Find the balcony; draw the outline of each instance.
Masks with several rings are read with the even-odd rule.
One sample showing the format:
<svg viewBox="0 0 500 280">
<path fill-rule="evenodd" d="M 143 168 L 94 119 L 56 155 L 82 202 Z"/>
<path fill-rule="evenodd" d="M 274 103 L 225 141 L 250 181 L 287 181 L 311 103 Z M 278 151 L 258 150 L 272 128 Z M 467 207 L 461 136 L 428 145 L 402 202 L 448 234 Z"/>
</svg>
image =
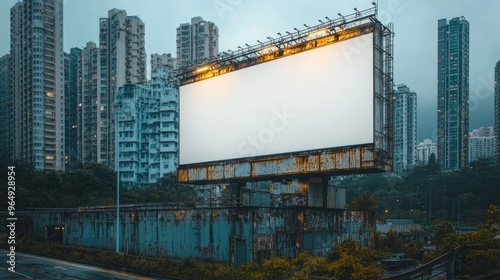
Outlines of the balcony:
<svg viewBox="0 0 500 280">
<path fill-rule="evenodd" d="M 121 143 L 138 143 L 139 141 L 134 137 L 119 137 L 118 140 Z"/>
<path fill-rule="evenodd" d="M 122 172 L 128 172 L 126 171 L 132 172 L 136 171 L 136 169 L 134 165 L 129 165 L 127 166 L 119 167 L 119 171 Z"/>
<path fill-rule="evenodd" d="M 122 152 L 133 152 L 137 151 L 137 147 L 134 146 L 136 145 L 132 145 L 129 147 L 123 147 L 123 146 L 119 148 L 119 151 Z"/>
<path fill-rule="evenodd" d="M 168 142 L 177 143 L 178 141 L 178 137 L 176 137 L 176 134 L 171 134 L 173 135 L 165 136 L 160 136 L 160 142 Z"/>
<path fill-rule="evenodd" d="M 122 162 L 137 162 L 139 160 L 137 155 L 135 154 L 133 155 L 123 156 L 119 156 L 119 161 Z"/>
<path fill-rule="evenodd" d="M 56 132 L 56 129 L 54 125 L 46 125 L 44 126 L 44 130 L 47 134 L 47 132 L 54 133 Z"/>
<path fill-rule="evenodd" d="M 160 152 L 163 153 L 169 153 L 167 152 L 173 153 L 177 152 L 177 148 L 176 146 L 178 145 L 174 145 L 172 144 L 167 147 L 165 147 L 161 146 L 160 148 Z"/>
</svg>

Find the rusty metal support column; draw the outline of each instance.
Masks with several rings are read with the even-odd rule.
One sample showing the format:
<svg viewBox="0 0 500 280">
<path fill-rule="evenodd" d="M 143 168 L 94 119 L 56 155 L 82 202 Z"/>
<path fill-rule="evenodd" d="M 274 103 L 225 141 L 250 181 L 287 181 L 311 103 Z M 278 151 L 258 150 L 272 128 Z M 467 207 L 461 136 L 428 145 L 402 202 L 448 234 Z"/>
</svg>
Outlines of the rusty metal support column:
<svg viewBox="0 0 500 280">
<path fill-rule="evenodd" d="M 302 250 L 303 246 L 303 235 L 304 215 L 304 208 L 299 208 L 295 207 L 296 220 L 295 235 L 295 242 L 296 240 L 295 249 L 295 256 L 293 257 L 297 257 L 299 252 Z"/>
<path fill-rule="evenodd" d="M 230 197 L 230 202 L 229 217 L 231 226 L 230 235 L 230 254 L 229 261 L 232 266 L 236 265 L 236 259 L 238 239 L 242 237 L 242 224 L 239 218 L 241 203 L 241 190 L 245 183 L 243 182 L 239 182 L 235 183 L 230 183 L 230 190 L 231 192 Z M 237 231 L 237 224 L 240 224 L 240 232 Z"/>
</svg>

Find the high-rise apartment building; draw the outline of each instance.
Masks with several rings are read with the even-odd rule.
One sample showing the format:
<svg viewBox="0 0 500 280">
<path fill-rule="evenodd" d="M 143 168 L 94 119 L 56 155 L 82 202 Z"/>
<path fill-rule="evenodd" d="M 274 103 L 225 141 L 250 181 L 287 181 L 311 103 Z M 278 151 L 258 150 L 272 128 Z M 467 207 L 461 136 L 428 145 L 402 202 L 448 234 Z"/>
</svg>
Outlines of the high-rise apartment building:
<svg viewBox="0 0 500 280">
<path fill-rule="evenodd" d="M 495 149 L 495 153 L 497 161 L 500 165 L 500 61 L 498 61 L 495 66 L 494 75 L 494 90 L 495 94 L 494 113 L 494 121 L 495 141 L 496 145 Z"/>
<path fill-rule="evenodd" d="M 6 54 L 0 58 L 0 124 L 4 124 L 0 132 L 0 160 L 5 158 L 12 157 L 13 145 L 12 136 L 13 124 L 12 120 L 13 112 L 12 104 L 13 106 L 13 98 L 10 86 L 10 70 L 11 64 L 10 55 Z"/>
<path fill-rule="evenodd" d="M 10 50 L 12 63 L 11 80 L 13 95 L 13 118 L 14 128 L 13 132 L 14 158 L 33 165 L 36 169 L 65 170 L 65 137 L 64 70 L 63 33 L 63 0 L 26 0 L 17 2 L 11 9 L 11 46 Z"/>
<path fill-rule="evenodd" d="M 178 165 L 178 91 L 175 86 L 169 83 L 167 72 L 161 68 L 152 74 L 152 80 L 145 84 L 125 85 L 119 89 L 117 99 L 116 118 L 118 122 L 118 169 L 121 183 L 144 184 L 154 183 L 167 173 L 175 171 Z"/>
<path fill-rule="evenodd" d="M 201 64 L 207 59 L 214 57 L 218 54 L 218 39 L 219 35 L 217 26 L 213 23 L 208 21 L 204 21 L 201 17 L 195 17 L 191 19 L 191 23 L 185 23 L 180 25 L 177 29 L 177 37 L 176 41 L 177 47 L 178 68 L 184 68 L 194 64 Z"/>
<path fill-rule="evenodd" d="M 97 112 L 100 116 L 94 118 L 99 120 L 97 124 L 98 128 L 98 162 L 114 167 L 114 153 L 115 149 L 114 144 L 114 104 L 116 95 L 119 88 L 126 84 L 146 83 L 146 72 L 145 35 L 145 28 L 144 24 L 140 18 L 136 16 L 128 16 L 125 10 L 112 9 L 108 13 L 108 18 L 100 18 L 99 29 L 100 27 L 99 40 L 99 72 L 97 78 L 100 85 L 99 89 L 99 107 Z"/>
<path fill-rule="evenodd" d="M 416 155 L 415 151 L 417 142 L 417 96 L 415 92 L 410 91 L 409 87 L 403 84 L 399 84 L 394 94 L 394 110 L 393 149 L 393 171 L 396 173 L 400 173 L 415 166 L 416 162 Z"/>
<path fill-rule="evenodd" d="M 101 91 L 106 84 L 102 82 L 100 62 L 100 54 L 101 50 L 92 42 L 88 42 L 85 47 L 81 50 L 78 62 L 78 71 L 77 75 L 79 80 L 77 88 L 78 92 L 77 102 L 78 104 L 77 115 L 78 137 L 77 146 L 79 162 L 84 165 L 88 163 L 100 162 L 100 153 L 101 143 L 106 143 L 106 141 L 101 141 L 101 115 Z"/>
<path fill-rule="evenodd" d="M 77 150 L 78 138 L 77 109 L 78 109 L 78 88 L 79 78 L 78 74 L 79 68 L 79 58 L 82 50 L 78 48 L 71 48 L 69 54 L 65 54 L 65 132 L 66 140 L 65 138 L 66 170 L 70 170 L 76 168 L 79 163 Z"/>
<path fill-rule="evenodd" d="M 177 73 L 177 59 L 170 54 L 171 53 L 165 54 L 159 54 L 155 53 L 151 55 L 150 63 L 151 67 L 151 72 L 149 73 L 155 73 L 159 67 L 163 69 L 167 72 L 170 82 L 174 83 L 175 81 L 175 77 Z"/>
<path fill-rule="evenodd" d="M 436 158 L 437 156 L 437 144 L 433 143 L 431 139 L 425 139 L 424 141 L 420 143 L 416 146 L 417 164 L 418 165 L 427 165 L 429 162 L 429 158 L 433 153 Z"/>
<path fill-rule="evenodd" d="M 482 128 L 476 129 L 469 133 L 469 162 L 474 162 L 479 160 L 492 159 L 495 157 L 495 133 L 493 127 L 480 127 Z"/>
<path fill-rule="evenodd" d="M 464 167 L 468 164 L 468 138 L 469 116 L 468 99 L 469 101 L 469 22 L 463 17 L 457 17 L 450 20 L 442 19 L 438 20 L 438 59 L 437 70 L 438 76 L 437 105 L 437 128 L 438 160 L 441 170 L 458 170 Z"/>
</svg>

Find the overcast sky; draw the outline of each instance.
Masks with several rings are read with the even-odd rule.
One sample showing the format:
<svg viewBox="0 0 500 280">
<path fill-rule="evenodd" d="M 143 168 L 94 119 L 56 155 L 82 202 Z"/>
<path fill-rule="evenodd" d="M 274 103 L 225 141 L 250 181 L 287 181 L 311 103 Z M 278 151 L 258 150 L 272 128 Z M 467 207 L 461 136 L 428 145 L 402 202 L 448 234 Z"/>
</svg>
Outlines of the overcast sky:
<svg viewBox="0 0 500 280">
<path fill-rule="evenodd" d="M 235 50 L 246 43 L 254 45 L 257 40 L 265 41 L 268 36 L 277 37 L 277 32 L 293 31 L 294 27 L 302 30 L 303 24 L 314 25 L 327 16 L 331 19 L 337 18 L 337 12 L 346 15 L 352 13 L 355 6 L 360 10 L 372 7 L 371 0 L 318 0 L 300 1 L 278 0 L 185 0 L 181 1 L 167 0 L 64 0 L 64 48 L 66 52 L 73 47 L 83 47 L 89 41 L 98 42 L 98 23 L 100 17 L 107 17 L 108 10 L 115 8 L 126 10 L 128 15 L 137 15 L 144 21 L 146 30 L 146 50 L 148 57 L 152 53 L 171 53 L 175 56 L 176 29 L 180 24 L 190 22 L 191 17 L 200 16 L 206 20 L 214 22 L 219 27 L 219 51 Z M 500 23 L 498 16 L 500 9 L 500 1 L 490 0 L 479 1 L 475 0 L 379 0 L 379 19 L 384 23 L 393 22 L 395 29 L 395 66 L 394 75 L 396 84 L 404 83 L 418 94 L 418 141 L 428 138 L 436 140 L 436 102 L 437 80 L 436 75 L 437 61 L 437 19 L 464 16 L 470 24 L 470 129 L 493 125 L 493 106 L 494 102 L 493 85 L 494 64 L 500 59 Z M 18 0 L 0 0 L 0 56 L 9 52 L 10 9 Z"/>
</svg>

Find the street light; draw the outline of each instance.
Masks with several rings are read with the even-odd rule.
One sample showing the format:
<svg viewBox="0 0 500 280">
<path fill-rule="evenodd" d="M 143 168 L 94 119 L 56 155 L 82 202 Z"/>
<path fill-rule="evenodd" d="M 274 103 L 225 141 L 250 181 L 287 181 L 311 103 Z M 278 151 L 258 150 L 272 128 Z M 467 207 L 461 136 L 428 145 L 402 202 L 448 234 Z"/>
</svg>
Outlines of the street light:
<svg viewBox="0 0 500 280">
<path fill-rule="evenodd" d="M 395 219 L 397 218 L 396 213 L 397 215 L 398 208 L 400 201 L 401 200 L 397 199 L 395 204 L 393 214 L 393 218 Z"/>
<path fill-rule="evenodd" d="M 116 203 L 116 248 L 115 248 L 117 253 L 119 253 L 119 227 L 120 223 L 119 218 L 119 208 L 120 200 L 119 202 L 120 194 L 120 186 L 119 182 L 120 182 L 119 162 L 119 158 L 118 154 L 119 149 L 118 144 L 119 146 L 118 135 L 119 137 L 118 130 L 118 125 L 119 119 L 118 117 L 119 113 L 119 109 L 118 104 L 114 107 L 116 108 L 115 119 L 115 148 L 114 152 L 115 158 L 115 168 L 117 175 L 116 192 L 117 194 Z"/>
</svg>

